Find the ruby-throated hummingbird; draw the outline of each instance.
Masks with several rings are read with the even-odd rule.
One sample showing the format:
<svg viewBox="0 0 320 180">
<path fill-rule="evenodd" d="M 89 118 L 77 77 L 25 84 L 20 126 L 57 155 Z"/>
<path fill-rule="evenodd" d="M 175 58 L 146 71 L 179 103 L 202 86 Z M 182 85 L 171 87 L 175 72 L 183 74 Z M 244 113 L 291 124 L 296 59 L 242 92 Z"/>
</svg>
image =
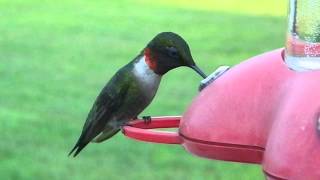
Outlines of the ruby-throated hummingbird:
<svg viewBox="0 0 320 180">
<path fill-rule="evenodd" d="M 136 118 L 150 103 L 154 97 L 156 93 L 162 76 L 172 69 L 182 66 L 185 66 L 193 69 L 204 78 L 206 78 L 206 76 L 196 65 L 193 59 L 188 45 L 185 40 L 175 33 L 169 32 L 162 32 L 154 37 L 140 53 L 139 55 L 126 65 L 119 70 L 106 85 L 102 90 L 96 99 L 89 113 L 80 136 L 74 147 L 69 154 L 70 156 L 75 150 L 74 157 L 91 141 L 96 142 L 101 142 L 111 137 L 115 134 L 129 121 Z"/>
</svg>

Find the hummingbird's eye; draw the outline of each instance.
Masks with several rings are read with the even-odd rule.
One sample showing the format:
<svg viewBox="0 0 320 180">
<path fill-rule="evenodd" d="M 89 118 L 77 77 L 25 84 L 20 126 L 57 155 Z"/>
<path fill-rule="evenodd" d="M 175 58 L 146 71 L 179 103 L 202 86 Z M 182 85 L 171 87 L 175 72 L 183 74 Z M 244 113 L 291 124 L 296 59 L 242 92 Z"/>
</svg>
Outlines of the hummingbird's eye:
<svg viewBox="0 0 320 180">
<path fill-rule="evenodd" d="M 178 50 L 174 47 L 167 47 L 166 50 L 167 48 L 167 52 L 170 57 L 175 58 L 179 58 Z"/>
</svg>

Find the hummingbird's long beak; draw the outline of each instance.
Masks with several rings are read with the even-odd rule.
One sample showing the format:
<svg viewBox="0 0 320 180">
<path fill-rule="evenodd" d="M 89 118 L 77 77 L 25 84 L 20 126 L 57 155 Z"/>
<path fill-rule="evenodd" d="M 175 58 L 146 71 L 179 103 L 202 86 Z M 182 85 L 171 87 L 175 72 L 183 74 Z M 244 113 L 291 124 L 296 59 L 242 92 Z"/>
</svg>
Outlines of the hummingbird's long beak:
<svg viewBox="0 0 320 180">
<path fill-rule="evenodd" d="M 196 65 L 190 66 L 193 70 L 194 70 L 201 76 L 205 79 L 207 77 L 205 73 L 198 67 Z"/>
</svg>

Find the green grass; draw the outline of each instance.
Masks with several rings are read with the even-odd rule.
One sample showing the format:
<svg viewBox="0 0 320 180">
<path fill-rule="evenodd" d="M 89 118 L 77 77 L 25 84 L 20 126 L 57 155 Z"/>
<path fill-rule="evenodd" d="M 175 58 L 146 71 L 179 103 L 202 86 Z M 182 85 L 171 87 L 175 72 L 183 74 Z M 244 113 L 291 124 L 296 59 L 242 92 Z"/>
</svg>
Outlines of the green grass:
<svg viewBox="0 0 320 180">
<path fill-rule="evenodd" d="M 0 129 L 1 134 L 0 149 L 0 179 L 197 179 L 264 179 L 259 166 L 202 159 L 188 154 L 182 147 L 170 145 L 148 144 L 127 139 L 120 133 L 109 141 L 101 144 L 91 144 L 76 158 L 68 158 L 67 154 L 77 139 L 87 114 L 97 94 L 114 72 L 134 57 L 156 33 L 163 31 L 173 31 L 183 36 L 189 43 L 194 57 L 200 67 L 208 73 L 213 71 L 217 66 L 222 64 L 233 65 L 254 55 L 283 46 L 286 23 L 284 15 L 286 2 L 270 1 L 230 0 L 222 2 L 218 1 L 165 1 L 129 0 L 107 1 L 79 1 L 1 0 L 0 5 Z M 143 114 L 148 115 L 181 115 L 196 95 L 200 77 L 188 69 L 181 68 L 171 72 L 164 78 L 157 95 L 152 104 Z"/>
</svg>

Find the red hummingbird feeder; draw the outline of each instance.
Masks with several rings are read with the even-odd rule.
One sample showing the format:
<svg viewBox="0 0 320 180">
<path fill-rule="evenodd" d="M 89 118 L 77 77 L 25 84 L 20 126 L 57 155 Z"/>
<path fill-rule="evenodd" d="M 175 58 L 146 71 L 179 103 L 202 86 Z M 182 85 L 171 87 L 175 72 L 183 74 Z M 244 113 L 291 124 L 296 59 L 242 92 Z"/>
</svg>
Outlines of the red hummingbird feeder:
<svg viewBox="0 0 320 180">
<path fill-rule="evenodd" d="M 315 26 L 320 27 L 320 2 L 309 0 L 290 0 L 289 22 L 286 49 L 277 49 L 244 61 L 217 77 L 201 91 L 181 117 L 160 117 L 152 118 L 151 124 L 146 124 L 142 121 L 134 121 L 123 128 L 123 132 L 126 136 L 137 140 L 149 142 L 181 145 L 189 152 L 198 156 L 211 159 L 239 162 L 260 164 L 267 178 L 271 180 L 296 179 L 316 180 L 320 178 L 320 32 L 320 28 L 312 28 Z M 173 132 L 150 130 L 157 128 L 172 128 L 177 127 L 179 132 Z M 313 6 L 304 6 L 311 3 L 317 4 Z"/>
</svg>

